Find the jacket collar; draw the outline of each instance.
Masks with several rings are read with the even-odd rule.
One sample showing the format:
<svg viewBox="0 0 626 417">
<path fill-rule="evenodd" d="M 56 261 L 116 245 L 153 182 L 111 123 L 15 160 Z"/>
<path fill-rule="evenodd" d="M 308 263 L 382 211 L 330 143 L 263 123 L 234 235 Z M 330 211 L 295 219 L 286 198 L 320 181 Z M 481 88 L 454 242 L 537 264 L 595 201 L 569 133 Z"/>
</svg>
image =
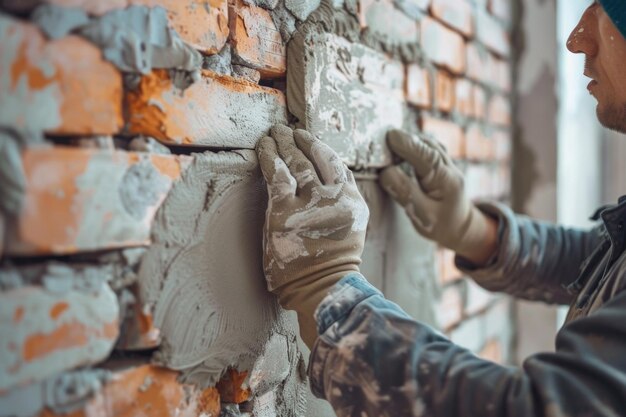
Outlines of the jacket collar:
<svg viewBox="0 0 626 417">
<path fill-rule="evenodd" d="M 626 239 L 625 229 L 626 225 L 626 196 L 619 197 L 619 203 L 616 205 L 606 206 L 599 210 L 598 217 L 601 218 L 605 226 L 607 232 L 614 246 L 616 246 L 620 252 L 623 250 Z"/>
</svg>

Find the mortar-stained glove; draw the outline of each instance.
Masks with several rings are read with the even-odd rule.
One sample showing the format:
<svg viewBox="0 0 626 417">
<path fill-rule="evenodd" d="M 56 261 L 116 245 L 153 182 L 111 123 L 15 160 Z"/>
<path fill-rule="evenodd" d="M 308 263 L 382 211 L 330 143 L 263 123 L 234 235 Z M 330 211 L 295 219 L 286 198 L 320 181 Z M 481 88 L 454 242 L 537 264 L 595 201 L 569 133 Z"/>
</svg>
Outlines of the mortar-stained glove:
<svg viewBox="0 0 626 417">
<path fill-rule="evenodd" d="M 264 228 L 264 270 L 269 290 L 278 296 L 280 303 L 285 309 L 297 311 L 302 338 L 310 348 L 318 335 L 314 317 L 315 310 L 332 286 L 349 273 L 359 271 L 369 213 L 367 206 L 357 188 L 353 175 L 333 150 L 304 130 L 294 130 L 279 124 L 271 129 L 271 137 L 265 137 L 258 142 L 257 151 L 261 168 L 266 181 L 269 197 Z"/>
<path fill-rule="evenodd" d="M 464 193 L 464 180 L 463 175 L 440 143 L 425 138 L 421 139 L 398 130 L 388 132 L 387 143 L 392 152 L 412 166 L 412 173 L 408 173 L 399 166 L 393 166 L 385 169 L 380 176 L 380 184 L 405 210 L 417 231 L 425 237 L 431 239 L 463 256 L 473 254 L 476 249 L 481 247 L 488 233 L 487 217 L 479 210 L 474 205 Z"/>
</svg>

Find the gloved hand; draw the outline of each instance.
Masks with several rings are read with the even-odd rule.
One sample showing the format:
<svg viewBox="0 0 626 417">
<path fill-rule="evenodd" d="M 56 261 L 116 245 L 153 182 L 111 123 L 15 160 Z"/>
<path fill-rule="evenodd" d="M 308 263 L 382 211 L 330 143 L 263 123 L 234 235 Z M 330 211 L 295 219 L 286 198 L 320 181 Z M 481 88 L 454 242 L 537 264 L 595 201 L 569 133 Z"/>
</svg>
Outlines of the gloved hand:
<svg viewBox="0 0 626 417">
<path fill-rule="evenodd" d="M 317 337 L 317 328 L 313 316 L 316 308 L 334 284 L 350 272 L 359 271 L 369 213 L 367 206 L 357 188 L 353 175 L 333 150 L 303 130 L 293 130 L 285 126 L 278 125 L 271 128 L 271 136 L 260 139 L 257 149 L 260 165 L 267 184 L 269 199 L 264 230 L 264 268 L 269 290 L 278 296 L 280 303 L 284 308 L 297 311 L 302 338 L 310 348 Z"/>
<path fill-rule="evenodd" d="M 415 176 L 409 175 L 400 166 L 393 166 L 385 169 L 380 176 L 380 184 L 405 210 L 417 231 L 424 236 L 446 247 L 471 260 L 485 261 L 494 248 L 485 248 L 485 244 L 494 244 L 494 221 L 478 210 L 464 194 L 464 176 L 451 159 L 442 145 L 437 142 L 412 136 L 402 131 L 394 130 L 387 134 L 387 143 L 392 152 L 410 164 L 413 168 Z"/>
</svg>

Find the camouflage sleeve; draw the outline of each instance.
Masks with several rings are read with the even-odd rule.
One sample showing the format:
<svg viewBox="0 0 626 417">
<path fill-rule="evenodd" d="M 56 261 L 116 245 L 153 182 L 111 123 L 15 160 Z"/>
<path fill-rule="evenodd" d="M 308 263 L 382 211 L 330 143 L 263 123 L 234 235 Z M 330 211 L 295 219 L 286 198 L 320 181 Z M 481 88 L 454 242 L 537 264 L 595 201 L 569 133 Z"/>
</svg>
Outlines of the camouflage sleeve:
<svg viewBox="0 0 626 417">
<path fill-rule="evenodd" d="M 573 300 L 573 296 L 566 288 L 578 278 L 580 266 L 602 243 L 602 226 L 591 230 L 571 229 L 545 222 L 536 221 L 524 216 L 516 215 L 506 206 L 494 203 L 478 205 L 480 209 L 489 215 L 499 219 L 500 226 L 498 252 L 492 262 L 486 268 L 478 268 L 462 258 L 457 256 L 456 263 L 460 270 L 472 277 L 479 285 L 493 292 L 504 292 L 519 298 L 555 304 L 570 304 Z"/>
<path fill-rule="evenodd" d="M 477 417 L 509 417 L 622 416 L 626 406 L 626 295 L 622 293 L 589 317 L 575 321 L 564 327 L 557 337 L 557 352 L 532 356 L 519 368 L 501 366 L 481 359 L 450 341 L 433 329 L 412 319 L 396 305 L 388 301 L 360 275 L 354 274 L 346 277 L 336 285 L 318 308 L 316 316 L 320 336 L 314 346 L 309 365 L 309 373 L 314 394 L 329 401 L 339 417 Z"/>
</svg>

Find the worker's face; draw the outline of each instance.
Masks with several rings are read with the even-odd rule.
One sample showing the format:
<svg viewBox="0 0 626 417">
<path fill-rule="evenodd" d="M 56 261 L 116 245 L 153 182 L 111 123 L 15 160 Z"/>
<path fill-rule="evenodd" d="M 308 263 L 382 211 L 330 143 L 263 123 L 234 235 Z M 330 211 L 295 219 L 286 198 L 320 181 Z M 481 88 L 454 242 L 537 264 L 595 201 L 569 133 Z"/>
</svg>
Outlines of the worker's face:
<svg viewBox="0 0 626 417">
<path fill-rule="evenodd" d="M 569 38 L 567 44 L 568 49 L 574 53 L 583 53 L 586 59 L 584 75 L 592 79 L 587 89 L 598 100 L 597 112 L 598 119 L 605 127 L 626 133 L 626 39 L 615 26 L 600 4 L 596 0 L 584 13 L 579 23 L 574 29 Z"/>
</svg>

